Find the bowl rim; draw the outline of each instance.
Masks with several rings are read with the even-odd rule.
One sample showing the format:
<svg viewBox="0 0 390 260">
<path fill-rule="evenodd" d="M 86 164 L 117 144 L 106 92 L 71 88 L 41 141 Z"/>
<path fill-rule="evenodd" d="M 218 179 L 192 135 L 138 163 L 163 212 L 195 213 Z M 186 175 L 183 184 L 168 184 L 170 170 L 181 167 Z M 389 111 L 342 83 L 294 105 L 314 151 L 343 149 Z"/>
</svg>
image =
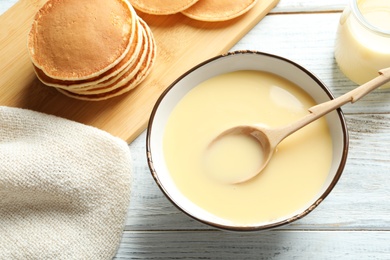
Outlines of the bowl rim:
<svg viewBox="0 0 390 260">
<path fill-rule="evenodd" d="M 148 166 L 154 180 L 160 189 L 172 204 L 182 212 L 201 223 L 220 229 L 230 231 L 234 231 L 249 232 L 266 230 L 276 228 L 296 221 L 307 215 L 315 209 L 330 193 L 336 185 L 340 178 L 345 167 L 348 155 L 349 145 L 349 137 L 348 130 L 344 114 L 340 108 L 335 110 L 340 121 L 343 139 L 341 159 L 334 177 L 323 192 L 319 195 L 317 200 L 312 203 L 302 212 L 291 217 L 270 224 L 245 226 L 241 225 L 226 225 L 213 222 L 202 219 L 193 215 L 184 208 L 177 204 L 160 180 L 159 176 L 154 166 L 151 148 L 151 135 L 153 127 L 153 124 L 157 111 L 165 97 L 175 86 L 179 82 L 189 74 L 198 69 L 216 60 L 227 56 L 249 54 L 266 56 L 289 63 L 305 73 L 316 82 L 330 99 L 335 99 L 332 93 L 320 79 L 307 69 L 295 62 L 287 58 L 273 54 L 252 50 L 236 50 L 212 57 L 194 66 L 185 72 L 169 85 L 162 93 L 157 100 L 151 112 L 147 128 L 146 139 L 146 153 Z"/>
</svg>

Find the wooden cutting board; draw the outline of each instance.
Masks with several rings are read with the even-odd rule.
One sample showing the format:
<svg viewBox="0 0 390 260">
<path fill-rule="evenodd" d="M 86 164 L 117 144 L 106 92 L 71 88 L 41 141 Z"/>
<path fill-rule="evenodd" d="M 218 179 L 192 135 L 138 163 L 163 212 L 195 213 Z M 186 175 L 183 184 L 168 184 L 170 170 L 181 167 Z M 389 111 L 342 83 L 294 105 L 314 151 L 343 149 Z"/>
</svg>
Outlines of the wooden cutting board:
<svg viewBox="0 0 390 260">
<path fill-rule="evenodd" d="M 129 142 L 133 140 L 146 128 L 152 108 L 160 95 L 174 80 L 195 65 L 209 58 L 226 52 L 237 42 L 277 4 L 278 0 L 261 0 L 246 14 L 231 21 L 214 23 L 200 22 L 188 18 L 180 14 L 165 16 L 156 16 L 139 13 L 142 18 L 150 25 L 156 40 L 158 53 L 156 62 L 151 73 L 145 81 L 135 89 L 124 95 L 104 101 L 93 102 L 76 100 L 66 97 L 52 88 L 45 86 L 35 77 L 26 47 L 27 35 L 34 15 L 46 0 L 21 0 L 0 17 L 0 105 L 24 108 L 55 115 L 100 128 Z"/>
</svg>

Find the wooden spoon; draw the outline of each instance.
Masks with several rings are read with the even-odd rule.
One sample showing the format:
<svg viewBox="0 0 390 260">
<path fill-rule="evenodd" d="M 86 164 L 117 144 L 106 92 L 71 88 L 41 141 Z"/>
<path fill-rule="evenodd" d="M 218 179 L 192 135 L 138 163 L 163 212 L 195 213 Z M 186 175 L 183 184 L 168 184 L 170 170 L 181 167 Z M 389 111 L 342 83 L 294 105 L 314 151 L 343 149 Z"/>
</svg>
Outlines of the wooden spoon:
<svg viewBox="0 0 390 260">
<path fill-rule="evenodd" d="M 289 125 L 277 128 L 270 128 L 266 126 L 258 125 L 243 125 L 234 127 L 224 131 L 215 138 L 210 144 L 211 145 L 216 141 L 227 135 L 234 135 L 236 134 L 253 136 L 260 144 L 262 147 L 264 156 L 263 161 L 258 170 L 253 172 L 249 172 L 247 176 L 241 176 L 233 183 L 240 183 L 248 181 L 258 175 L 266 166 L 270 160 L 278 144 L 284 139 L 293 133 L 316 120 L 326 114 L 338 108 L 347 103 L 353 103 L 380 86 L 390 81 L 390 67 L 379 71 L 380 75 L 370 81 L 351 91 L 337 98 L 314 106 L 308 109 L 310 113 L 299 120 L 290 124 Z"/>
</svg>

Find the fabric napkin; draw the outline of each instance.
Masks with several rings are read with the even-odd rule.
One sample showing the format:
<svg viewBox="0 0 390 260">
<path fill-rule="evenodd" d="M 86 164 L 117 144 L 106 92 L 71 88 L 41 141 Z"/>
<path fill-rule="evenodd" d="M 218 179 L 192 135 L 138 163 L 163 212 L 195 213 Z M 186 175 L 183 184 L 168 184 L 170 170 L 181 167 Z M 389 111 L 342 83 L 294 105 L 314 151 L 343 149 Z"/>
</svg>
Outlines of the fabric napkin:
<svg viewBox="0 0 390 260">
<path fill-rule="evenodd" d="M 0 259 L 111 259 L 115 254 L 121 238 L 130 198 L 131 168 L 131 160 L 129 146 L 122 140 L 96 128 L 53 116 L 24 109 L 0 106 Z"/>
</svg>

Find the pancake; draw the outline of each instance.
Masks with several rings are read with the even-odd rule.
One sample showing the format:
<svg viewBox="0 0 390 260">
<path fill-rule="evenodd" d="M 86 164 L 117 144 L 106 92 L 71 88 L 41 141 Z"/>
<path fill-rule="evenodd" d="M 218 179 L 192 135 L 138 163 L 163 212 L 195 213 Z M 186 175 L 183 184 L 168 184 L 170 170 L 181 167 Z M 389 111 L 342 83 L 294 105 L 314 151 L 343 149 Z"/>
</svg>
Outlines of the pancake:
<svg viewBox="0 0 390 260">
<path fill-rule="evenodd" d="M 50 78 L 64 80 L 79 80 L 90 79 L 102 74 L 117 65 L 126 55 L 130 49 L 132 36 L 135 32 L 133 28 L 136 17 L 136 13 L 130 4 L 125 0 L 66 0 L 49 0 L 37 13 L 32 24 L 28 39 L 28 48 L 31 59 L 34 65 Z"/>
<path fill-rule="evenodd" d="M 137 28 L 140 26 L 138 21 L 133 23 L 135 32 L 130 44 L 131 46 L 129 51 L 123 59 L 116 65 L 112 68 L 108 70 L 100 75 L 90 79 L 82 80 L 64 80 L 54 79 L 46 75 L 42 70 L 38 68 L 34 65 L 34 69 L 38 78 L 42 81 L 45 85 L 59 88 L 70 89 L 89 87 L 103 82 L 107 85 L 116 80 L 115 78 L 118 78 L 121 73 L 123 74 L 126 67 L 130 66 L 135 62 L 143 43 L 142 29 Z"/>
<path fill-rule="evenodd" d="M 156 57 L 156 44 L 152 33 L 150 29 L 144 21 L 139 17 L 140 24 L 141 23 L 145 29 L 149 42 L 148 46 L 150 47 L 146 52 L 147 56 L 142 64 L 140 69 L 139 69 L 134 77 L 132 77 L 130 81 L 126 84 L 109 92 L 96 94 L 81 94 L 73 93 L 69 91 L 62 89 L 57 89 L 62 93 L 70 97 L 82 100 L 92 101 L 96 101 L 105 100 L 117 96 L 121 95 L 133 89 L 139 85 L 150 73 L 155 61 Z"/>
<path fill-rule="evenodd" d="M 106 85 L 102 85 L 98 84 L 92 88 L 86 89 L 77 89 L 76 91 L 68 90 L 73 93 L 84 95 L 98 94 L 110 92 L 115 89 L 119 88 L 128 83 L 138 72 L 141 68 L 147 55 L 150 51 L 149 42 L 145 31 L 143 29 L 143 35 L 145 43 L 142 47 L 142 49 L 137 58 L 137 61 L 133 65 L 126 69 L 122 75 L 115 81 L 110 84 Z"/>
<path fill-rule="evenodd" d="M 134 7 L 135 8 L 145 13 L 157 15 L 167 15 L 171 14 L 178 13 L 188 8 L 197 2 L 199 1 L 197 0 L 163 0 L 165 1 L 157 0 L 130 0 L 130 2 Z"/>
<path fill-rule="evenodd" d="M 186 15 L 186 16 L 196 20 L 203 21 L 213 22 L 224 21 L 232 19 L 237 17 L 245 13 L 251 9 L 257 2 L 257 0 L 205 0 L 201 0 L 187 9 L 182 11 L 182 14 Z"/>
</svg>

